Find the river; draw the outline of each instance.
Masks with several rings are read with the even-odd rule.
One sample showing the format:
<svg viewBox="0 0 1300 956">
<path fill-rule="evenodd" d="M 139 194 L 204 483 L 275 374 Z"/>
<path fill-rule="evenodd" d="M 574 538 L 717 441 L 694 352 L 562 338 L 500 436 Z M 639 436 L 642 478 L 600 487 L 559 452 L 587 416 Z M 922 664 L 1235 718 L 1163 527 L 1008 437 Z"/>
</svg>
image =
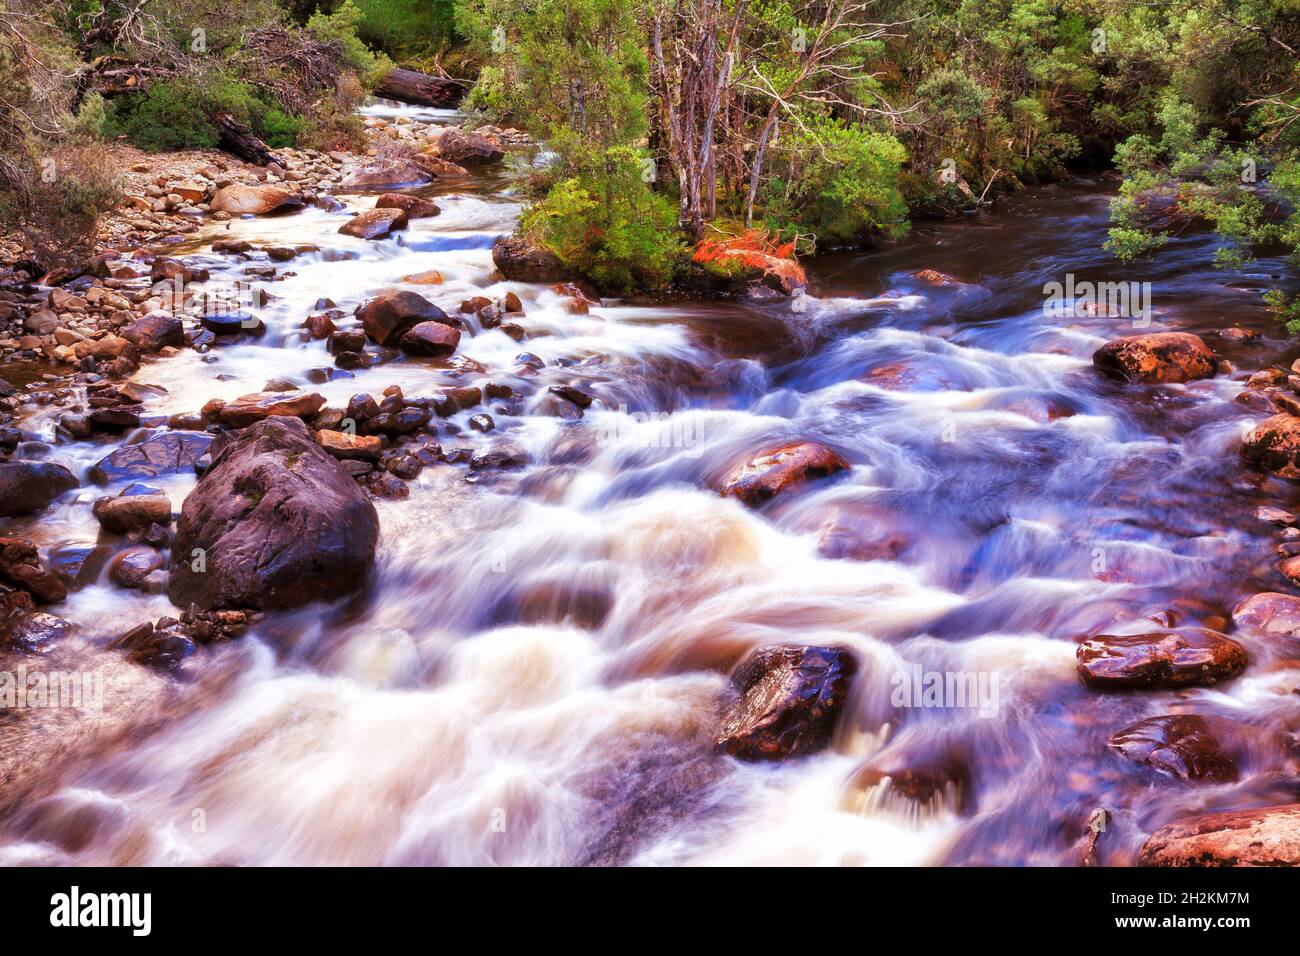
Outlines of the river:
<svg viewBox="0 0 1300 956">
<path fill-rule="evenodd" d="M 336 233 L 346 214 L 319 210 L 212 225 L 194 247 L 219 281 L 236 279 L 244 264 L 205 251 L 218 237 L 321 247 L 283 267 L 259 340 L 144 364 L 134 379 L 167 389 L 147 410 L 168 415 L 258 390 L 272 377 L 296 380 L 341 408 L 358 391 L 429 396 L 450 385 L 509 384 L 524 397 L 516 413 L 494 409 L 491 434 L 468 429 L 469 410 L 441 423 L 443 448 L 507 449 L 528 463 L 517 469 L 425 468 L 405 500 L 377 501 L 382 528 L 377 569 L 364 597 L 274 616 L 254 633 L 191 660 L 179 681 L 126 664 L 105 645 L 137 622 L 175 612 L 166 599 L 99 583 L 75 592 L 58 612 L 79 626 L 57 659 L 110 674 L 105 727 L 66 727 L 42 714 L 9 731 L 46 768 L 0 819 L 0 864 L 1078 864 L 1094 810 L 1109 812 L 1099 861 L 1127 864 L 1150 831 L 1183 814 L 1296 800 L 1295 775 L 1277 772 L 1300 725 L 1300 658 L 1242 636 L 1251 664 L 1239 679 L 1214 688 L 1100 694 L 1081 685 L 1074 668 L 1079 636 L 1163 621 L 1229 630 L 1232 605 L 1251 591 L 1276 590 L 1277 531 L 1255 517 L 1259 505 L 1294 506 L 1295 490 L 1247 469 L 1239 455 L 1242 428 L 1262 417 L 1235 401 L 1244 377 L 1237 370 L 1185 385 L 1131 385 L 1100 376 L 1089 359 L 1103 341 L 1134 331 L 1132 318 L 1044 315 L 1044 284 L 1084 279 L 1152 282 L 1153 330 L 1198 331 L 1235 370 L 1294 357 L 1258 299 L 1282 261 L 1262 258 L 1247 277 L 1211 269 L 1212 236 L 1189 230 L 1151 261 L 1121 269 L 1101 250 L 1113 181 L 1085 180 L 1034 189 L 960 221 L 917 224 L 907 239 L 877 251 L 812 258 L 807 306 L 615 299 L 574 316 L 548 286 L 494 281 L 490 245 L 513 228 L 521 208 L 504 177 L 418 189 L 443 209 L 390 239 L 369 243 Z M 744 763 L 716 752 L 713 742 L 731 668 L 748 649 L 773 642 L 847 646 L 862 664 L 832 749 L 779 763 Z M 298 328 L 322 295 L 348 312 L 378 291 L 431 268 L 445 283 L 414 288 L 453 314 L 463 298 L 519 294 L 527 341 L 472 325 L 452 363 L 406 358 L 320 384 L 307 384 L 332 358 Z M 1234 716 L 1265 735 L 1234 783 L 1179 782 L 1125 760 L 1106 745 L 1111 733 L 1139 719 L 1173 712 Z M 826 442 L 851 462 L 851 471 L 752 511 L 710 489 L 740 457 L 793 438 Z M 899 707 L 897 674 L 974 673 L 995 696 L 988 707 Z M 10 524 L 44 546 L 96 538 L 91 487 L 35 520 Z M 598 400 L 577 423 L 545 412 L 546 385 L 575 384 Z M 54 445 L 48 456 L 81 474 L 113 447 L 101 440 Z M 178 506 L 196 479 L 175 474 L 156 481 Z M 1252 341 L 1215 338 L 1228 325 L 1260 332 Z M 915 277 L 924 268 L 959 279 L 946 286 Z M 40 741 L 68 740 L 56 756 Z"/>
</svg>

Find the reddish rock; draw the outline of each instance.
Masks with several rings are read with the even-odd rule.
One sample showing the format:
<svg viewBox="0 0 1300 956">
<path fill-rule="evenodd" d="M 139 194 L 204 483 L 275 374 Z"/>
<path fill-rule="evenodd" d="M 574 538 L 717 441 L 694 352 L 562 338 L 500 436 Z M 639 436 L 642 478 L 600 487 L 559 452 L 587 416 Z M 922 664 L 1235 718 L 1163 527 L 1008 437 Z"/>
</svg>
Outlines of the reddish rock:
<svg viewBox="0 0 1300 956">
<path fill-rule="evenodd" d="M 1300 479 L 1300 418 L 1286 413 L 1272 416 L 1256 426 L 1243 440 L 1242 453 L 1248 461 L 1279 477 L 1290 479 Z"/>
<path fill-rule="evenodd" d="M 408 194 L 396 193 L 388 193 L 380 196 L 376 201 L 375 208 L 380 209 L 386 208 L 399 209 L 406 213 L 407 219 L 426 218 L 440 215 L 440 208 L 432 201 Z"/>
<path fill-rule="evenodd" d="M 731 682 L 741 696 L 725 713 L 716 740 L 718 746 L 729 754 L 745 760 L 776 759 L 815 752 L 829 746 L 839 714 L 847 698 L 857 662 L 845 649 L 786 645 L 761 648 L 748 656 L 733 673 Z"/>
<path fill-rule="evenodd" d="M 383 450 L 384 443 L 378 436 L 359 435 L 325 429 L 316 432 L 315 438 L 318 444 L 336 459 L 378 460 Z"/>
<path fill-rule="evenodd" d="M 405 332 L 423 322 L 438 322 L 448 325 L 454 324 L 444 311 L 415 292 L 407 291 L 394 291 L 381 294 L 360 308 L 357 313 L 362 322 L 366 334 L 374 341 L 386 347 L 396 347 Z"/>
<path fill-rule="evenodd" d="M 1246 654 L 1241 645 L 1222 635 L 1208 629 L 1189 627 L 1169 631 L 1127 636 L 1098 635 L 1081 640 L 1076 653 L 1078 675 L 1085 684 L 1100 689 L 1146 687 L 1169 688 L 1187 686 L 1207 686 L 1237 676 L 1246 666 Z"/>
<path fill-rule="evenodd" d="M 420 323 L 403 333 L 399 341 L 400 350 L 412 355 L 431 357 L 441 357 L 452 354 L 459 344 L 460 331 L 448 325 L 434 321 Z"/>
<path fill-rule="evenodd" d="M 1300 597 L 1272 592 L 1264 592 L 1247 597 L 1237 604 L 1232 613 L 1234 625 L 1239 629 L 1256 633 L 1270 639 L 1300 640 Z"/>
<path fill-rule="evenodd" d="M 309 417 L 319 411 L 325 404 L 325 398 L 317 393 L 295 392 L 259 392 L 242 396 L 224 405 L 215 415 L 221 423 L 236 427 L 244 427 L 273 416 Z"/>
<path fill-rule="evenodd" d="M 1215 373 L 1215 361 L 1213 355 L 1202 339 L 1190 333 L 1166 332 L 1123 337 L 1107 343 L 1094 353 L 1093 362 L 1098 367 L 1121 375 L 1131 381 L 1158 383 L 1181 383 L 1196 379 L 1212 377 Z"/>
<path fill-rule="evenodd" d="M 177 348 L 184 346 L 184 332 L 181 320 L 165 313 L 152 313 L 142 317 L 121 332 L 121 337 L 143 352 L 153 353 L 169 346 Z"/>
<path fill-rule="evenodd" d="M 444 283 L 444 278 L 441 273 L 435 270 L 429 270 L 409 275 L 403 278 L 404 283 L 423 285 L 440 285 Z"/>
<path fill-rule="evenodd" d="M 1143 720 L 1112 735 L 1109 742 L 1110 746 L 1129 759 L 1180 779 L 1232 782 L 1238 780 L 1239 768 L 1247 749 L 1247 730 L 1237 722 L 1223 717 L 1194 715 L 1166 715 Z"/>
<path fill-rule="evenodd" d="M 798 442 L 761 452 L 731 471 L 723 480 L 719 492 L 725 497 L 733 497 L 752 507 L 760 505 L 776 495 L 793 489 L 809 481 L 819 479 L 849 468 L 848 462 L 830 448 L 815 442 Z"/>
<path fill-rule="evenodd" d="M 1140 851 L 1138 863 L 1143 866 L 1300 866 L 1300 804 L 1293 803 L 1256 809 L 1203 814 L 1179 821 L 1163 828 L 1149 838 Z"/>
<path fill-rule="evenodd" d="M 339 233 L 367 240 L 386 238 L 395 230 L 405 229 L 408 224 L 407 215 L 402 209 L 377 208 L 361 212 L 338 229 Z"/>
<path fill-rule="evenodd" d="M 336 326 L 331 317 L 323 313 L 319 313 L 308 316 L 303 325 L 314 340 L 321 340 L 326 338 L 336 331 Z"/>
</svg>

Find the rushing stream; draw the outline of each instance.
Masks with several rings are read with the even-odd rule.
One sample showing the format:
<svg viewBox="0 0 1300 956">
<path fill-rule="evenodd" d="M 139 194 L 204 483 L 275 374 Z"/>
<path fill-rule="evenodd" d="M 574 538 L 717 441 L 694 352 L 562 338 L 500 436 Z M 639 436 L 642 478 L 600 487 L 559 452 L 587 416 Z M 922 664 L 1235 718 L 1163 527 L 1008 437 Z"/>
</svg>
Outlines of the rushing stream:
<svg viewBox="0 0 1300 956">
<path fill-rule="evenodd" d="M 516 415 L 487 403 L 497 428 L 485 435 L 466 427 L 472 409 L 440 422 L 443 449 L 506 450 L 528 462 L 518 469 L 425 468 L 405 500 L 376 502 L 382 524 L 378 566 L 364 597 L 271 617 L 258 631 L 191 660 L 178 681 L 126 664 L 105 645 L 137 622 L 176 613 L 166 599 L 99 583 L 75 592 L 58 612 L 79 626 L 60 661 L 108 673 L 107 729 L 62 728 L 42 714 L 11 733 L 43 761 L 42 735 L 66 734 L 70 747 L 0 820 L 0 862 L 104 864 L 1078 863 L 1092 811 L 1110 811 L 1099 860 L 1126 864 L 1149 832 L 1188 812 L 1295 801 L 1300 787 L 1282 768 L 1300 722 L 1300 661 L 1240 634 L 1251 664 L 1239 679 L 1211 689 L 1095 693 L 1075 676 L 1075 640 L 1100 630 L 1151 630 L 1155 621 L 1231 630 L 1230 609 L 1246 593 L 1283 587 L 1275 573 L 1277 532 L 1254 516 L 1258 505 L 1293 506 L 1295 492 L 1246 468 L 1239 455 L 1242 427 L 1263 417 L 1235 401 L 1244 376 L 1235 372 L 1185 385 L 1135 386 L 1099 376 L 1089 358 L 1105 340 L 1134 332 L 1132 318 L 1044 316 L 1044 283 L 1091 279 L 1151 281 L 1155 330 L 1197 331 L 1237 370 L 1292 356 L 1258 296 L 1279 261 L 1262 259 L 1253 278 L 1213 271 L 1211 236 L 1188 232 L 1140 268 L 1120 269 L 1104 252 L 1108 182 L 1042 187 L 961 222 L 917 225 L 908 239 L 879 252 L 817 257 L 806 307 L 695 301 L 612 301 L 573 316 L 548 286 L 494 281 L 490 245 L 520 214 L 503 178 L 423 188 L 443 212 L 378 243 L 338 235 L 346 214 L 319 210 L 212 225 L 192 253 L 223 237 L 321 248 L 284 266 L 259 339 L 145 363 L 134 380 L 166 388 L 147 411 L 181 414 L 288 377 L 342 407 L 358 391 L 429 396 L 450 385 L 512 384 L 525 396 Z M 717 753 L 713 742 L 731 668 L 748 649 L 775 642 L 847 646 L 862 664 L 833 749 L 811 757 L 754 765 Z M 307 375 L 332 360 L 299 326 L 322 295 L 345 310 L 421 271 L 438 270 L 444 284 L 412 287 L 453 314 L 463 298 L 519 294 L 527 341 L 472 323 L 452 362 L 405 358 L 316 385 Z M 1172 713 L 1225 714 L 1260 730 L 1236 783 L 1183 783 L 1117 756 L 1107 737 L 1143 717 Z M 754 511 L 711 490 L 730 467 L 759 448 L 794 439 L 821 440 L 845 456 L 853 469 Z M 897 707 L 895 675 L 913 670 L 981 674 L 986 707 Z M 90 486 L 39 518 L 10 523 L 43 545 L 96 539 Z M 575 384 L 598 399 L 578 422 L 545 413 L 546 385 Z M 47 456 L 82 474 L 113 446 L 92 441 L 54 445 Z M 236 278 L 245 264 L 207 252 L 213 283 Z M 155 481 L 178 506 L 196 479 L 174 474 Z M 1212 334 L 1230 325 L 1260 331 L 1261 338 L 1235 342 Z M 922 268 L 952 274 L 957 286 L 918 280 Z M 38 414 L 26 426 L 52 435 L 53 421 Z M 371 196 L 341 196 L 353 209 L 371 206 Z M 906 773 L 910 789 L 880 782 Z"/>
</svg>

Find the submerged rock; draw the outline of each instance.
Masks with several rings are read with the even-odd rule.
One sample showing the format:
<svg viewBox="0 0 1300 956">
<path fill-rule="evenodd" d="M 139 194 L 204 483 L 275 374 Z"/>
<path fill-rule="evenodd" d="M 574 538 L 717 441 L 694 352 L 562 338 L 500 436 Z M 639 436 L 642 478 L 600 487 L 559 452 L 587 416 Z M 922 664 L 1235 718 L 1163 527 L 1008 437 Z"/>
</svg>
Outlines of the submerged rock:
<svg viewBox="0 0 1300 956">
<path fill-rule="evenodd" d="M 848 463 L 838 454 L 826 446 L 813 442 L 797 442 L 761 452 L 733 470 L 721 481 L 720 494 L 725 497 L 733 497 L 752 507 L 760 505 L 778 494 L 788 491 L 804 483 L 824 477 L 849 468 Z"/>
<path fill-rule="evenodd" d="M 361 588 L 373 563 L 379 530 L 377 512 L 346 470 L 317 444 L 308 428 L 297 418 L 273 417 L 249 427 L 220 448 L 207 472 L 184 502 L 173 547 L 168 597 L 180 607 L 286 609 L 317 601 L 330 601 Z"/>
<path fill-rule="evenodd" d="M 66 468 L 55 463 L 19 460 L 0 463 L 0 517 L 11 517 L 35 512 L 44 508 L 68 490 L 79 486 L 79 480 Z"/>
<path fill-rule="evenodd" d="M 1077 671 L 1083 683 L 1099 689 L 1148 687 L 1163 688 L 1211 685 L 1237 676 L 1246 666 L 1246 652 L 1240 644 L 1216 632 L 1204 628 L 1188 627 L 1170 631 L 1127 636 L 1095 635 L 1080 642 L 1076 651 Z"/>
<path fill-rule="evenodd" d="M 1214 376 L 1215 362 L 1212 352 L 1200 337 L 1190 333 L 1166 332 L 1123 337 L 1108 342 L 1093 354 L 1093 363 L 1100 368 L 1119 374 L 1132 381 L 1159 383 L 1178 383 Z"/>
<path fill-rule="evenodd" d="M 716 740 L 718 746 L 731 755 L 747 760 L 776 759 L 815 752 L 829 745 L 837 719 L 847 697 L 857 662 L 846 649 L 787 645 L 762 648 L 750 654 L 733 673 L 732 683 L 741 696 L 725 713 Z"/>
<path fill-rule="evenodd" d="M 1143 866 L 1300 866 L 1300 804 L 1293 803 L 1256 809 L 1204 814 L 1179 821 L 1163 828 L 1149 838 L 1140 851 L 1138 863 Z"/>
<path fill-rule="evenodd" d="M 1245 729 L 1235 721 L 1223 717 L 1194 715 L 1166 715 L 1143 720 L 1112 735 L 1109 742 L 1110 746 L 1129 759 L 1181 779 L 1231 782 L 1238 779 L 1240 762 L 1245 750 Z"/>
</svg>

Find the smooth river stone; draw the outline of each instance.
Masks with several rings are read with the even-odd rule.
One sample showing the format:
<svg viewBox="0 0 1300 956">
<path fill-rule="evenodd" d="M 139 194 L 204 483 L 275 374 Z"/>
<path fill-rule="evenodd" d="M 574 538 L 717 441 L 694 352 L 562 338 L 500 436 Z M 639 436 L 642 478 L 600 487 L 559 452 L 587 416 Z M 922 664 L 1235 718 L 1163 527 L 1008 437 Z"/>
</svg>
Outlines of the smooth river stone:
<svg viewBox="0 0 1300 956">
<path fill-rule="evenodd" d="M 1095 635 L 1080 642 L 1076 651 L 1077 671 L 1084 684 L 1100 689 L 1121 688 L 1171 688 L 1187 686 L 1207 686 L 1237 676 L 1246 666 L 1246 655 L 1243 647 L 1235 641 L 1208 629 L 1189 627 L 1169 631 L 1127 636 Z"/>
<path fill-rule="evenodd" d="M 724 497 L 734 497 L 752 508 L 760 505 L 779 494 L 793 489 L 807 482 L 824 477 L 849 468 L 848 462 L 831 449 L 816 442 L 797 442 L 760 452 L 731 471 L 722 481 L 719 493 Z"/>
<path fill-rule="evenodd" d="M 1253 632 L 1270 639 L 1300 640 L 1300 597 L 1274 592 L 1265 592 L 1249 596 L 1237 604 L 1232 613 L 1234 624 L 1239 629 Z"/>
</svg>

